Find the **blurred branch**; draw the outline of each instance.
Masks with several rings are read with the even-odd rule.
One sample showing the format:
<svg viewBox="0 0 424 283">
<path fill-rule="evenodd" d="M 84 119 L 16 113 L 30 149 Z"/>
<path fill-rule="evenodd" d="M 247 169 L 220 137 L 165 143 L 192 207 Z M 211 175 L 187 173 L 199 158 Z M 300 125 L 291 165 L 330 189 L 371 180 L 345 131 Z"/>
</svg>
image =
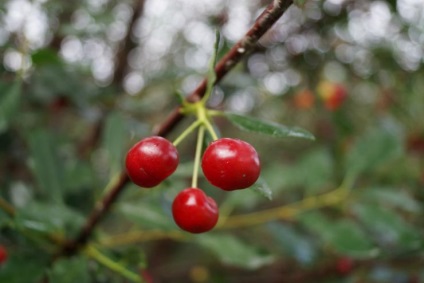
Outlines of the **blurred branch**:
<svg viewBox="0 0 424 283">
<path fill-rule="evenodd" d="M 269 5 L 262 14 L 258 17 L 253 25 L 243 38 L 232 47 L 229 51 L 216 65 L 215 70 L 217 76 L 216 82 L 220 81 L 228 72 L 248 54 L 252 51 L 260 38 L 279 19 L 292 3 L 292 0 L 275 0 Z M 122 172 L 118 181 L 97 204 L 88 217 L 86 222 L 77 236 L 73 239 L 67 242 L 62 248 L 58 255 L 73 255 L 85 244 L 102 218 L 106 215 L 112 205 L 116 200 L 123 189 L 129 181 L 126 172 Z M 171 114 L 152 134 L 165 136 L 181 121 L 183 116 L 180 112 L 180 107 L 177 107 Z M 197 101 L 203 96 L 206 90 L 207 81 L 205 78 L 187 99 L 190 101 Z M 140 0 L 135 4 L 141 5 L 145 2 Z M 133 15 L 132 23 L 136 22 L 136 17 Z M 141 8 L 134 11 L 134 13 L 141 12 Z M 127 30 L 131 33 L 131 27 Z M 129 43 L 131 38 L 128 38 Z"/>
<path fill-rule="evenodd" d="M 262 224 L 279 219 L 282 220 L 290 220 L 299 214 L 306 211 L 340 204 L 349 197 L 350 188 L 344 185 L 327 193 L 306 198 L 298 202 L 282 206 L 275 208 L 247 214 L 225 217 L 221 217 L 215 230 L 230 229 L 252 226 Z M 187 233 L 180 231 L 168 231 L 153 230 L 149 231 L 134 231 L 101 239 L 99 244 L 109 247 L 132 244 L 141 242 L 165 239 L 170 239 L 182 241 L 187 239 Z"/>
<path fill-rule="evenodd" d="M 276 0 L 267 6 L 263 13 L 258 17 L 253 25 L 241 40 L 238 41 L 218 62 L 215 67 L 216 79 L 215 84 L 220 81 L 223 77 L 254 49 L 258 41 L 272 26 L 284 13 L 290 6 L 293 1 L 291 0 Z M 180 113 L 180 108 L 176 108 L 167 118 L 154 132 L 158 135 L 167 135 L 184 116 Z M 188 97 L 187 100 L 193 102 L 199 100 L 205 93 L 207 85 L 207 81 L 206 77 Z"/>
<path fill-rule="evenodd" d="M 113 80 L 113 83 L 121 87 L 122 84 L 125 77 L 128 66 L 128 55 L 135 46 L 132 40 L 132 34 L 135 25 L 140 17 L 142 16 L 144 8 L 145 0 L 135 0 L 133 7 L 133 14 L 129 22 L 125 36 L 122 41 L 120 45 L 117 53 L 115 59 L 115 68 Z"/>
</svg>

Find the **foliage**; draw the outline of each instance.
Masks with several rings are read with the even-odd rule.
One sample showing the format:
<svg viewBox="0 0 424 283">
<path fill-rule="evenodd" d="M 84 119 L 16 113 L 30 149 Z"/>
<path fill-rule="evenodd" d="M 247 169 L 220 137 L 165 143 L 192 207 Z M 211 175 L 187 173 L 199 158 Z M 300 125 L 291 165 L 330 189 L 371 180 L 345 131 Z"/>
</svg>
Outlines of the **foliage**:
<svg viewBox="0 0 424 283">
<path fill-rule="evenodd" d="M 421 267 L 423 244 L 422 214 L 424 175 L 424 119 L 422 26 L 424 6 L 416 1 L 297 1 L 261 39 L 259 44 L 247 55 L 242 48 L 243 61 L 212 89 L 212 82 L 219 79 L 211 69 L 243 35 L 264 6 L 260 1 L 162 1 L 9 1 L 0 10 L 0 54 L 3 64 L 0 70 L 0 245 L 7 247 L 9 257 L 0 267 L 0 282 L 152 282 L 199 282 L 400 282 L 421 282 L 424 278 Z M 246 139 L 259 151 L 262 166 L 261 177 L 252 188 L 227 193 L 213 187 L 199 174 L 199 185 L 219 202 L 220 216 L 217 228 L 205 234 L 191 235 L 178 229 L 172 219 L 171 204 L 176 194 L 190 184 L 195 143 L 191 136 L 178 145 L 181 162 L 175 174 L 156 188 L 141 189 L 127 182 L 85 244 L 72 257 L 62 250 L 70 240 L 75 239 L 91 215 L 103 207 L 104 199 L 121 181 L 125 153 L 132 144 L 156 131 L 182 102 L 188 112 L 199 109 L 186 101 L 204 75 L 207 79 L 208 121 L 213 122 L 207 133 Z M 337 109 L 325 108 L 328 93 L 321 94 L 323 84 L 332 89 L 343 87 L 348 95 Z M 188 116 L 172 128 L 167 136 L 171 141 L 192 125 Z M 350 273 L 338 273 L 336 261 L 347 257 L 354 262 Z M 19 4 L 33 15 L 26 21 L 12 17 Z M 29 29 L 34 17 L 42 22 L 36 31 Z M 139 20 L 130 21 L 135 8 L 143 12 Z M 216 40 L 215 30 L 221 31 L 220 41 Z M 123 63 L 123 77 L 118 72 Z"/>
</svg>

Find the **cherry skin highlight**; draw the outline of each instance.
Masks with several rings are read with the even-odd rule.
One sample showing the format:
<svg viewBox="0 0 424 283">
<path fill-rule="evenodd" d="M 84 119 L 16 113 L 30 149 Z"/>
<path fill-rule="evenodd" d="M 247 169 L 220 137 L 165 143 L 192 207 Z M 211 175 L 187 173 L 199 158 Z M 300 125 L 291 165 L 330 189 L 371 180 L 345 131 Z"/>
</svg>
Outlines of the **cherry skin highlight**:
<svg viewBox="0 0 424 283">
<path fill-rule="evenodd" d="M 218 207 L 214 199 L 208 196 L 201 190 L 197 188 L 187 188 L 180 192 L 173 201 L 172 208 L 172 212 L 175 223 L 183 230 L 192 233 L 202 233 L 211 230 L 217 223 L 219 214 L 218 211 Z"/>
<path fill-rule="evenodd" d="M 210 183 L 215 186 L 224 190 L 229 191 L 247 188 L 254 184 L 260 176 L 260 164 L 259 157 L 253 146 L 246 142 L 238 139 L 226 138 L 221 138 L 211 143 L 205 151 L 202 160 L 202 169 L 205 176 Z"/>
<path fill-rule="evenodd" d="M 128 151 L 125 162 L 127 174 L 132 181 L 139 186 L 149 188 L 156 186 L 172 174 L 177 168 L 179 161 L 178 151 L 172 143 L 166 139 L 158 136 L 153 136 L 141 140 L 137 143 Z"/>
</svg>

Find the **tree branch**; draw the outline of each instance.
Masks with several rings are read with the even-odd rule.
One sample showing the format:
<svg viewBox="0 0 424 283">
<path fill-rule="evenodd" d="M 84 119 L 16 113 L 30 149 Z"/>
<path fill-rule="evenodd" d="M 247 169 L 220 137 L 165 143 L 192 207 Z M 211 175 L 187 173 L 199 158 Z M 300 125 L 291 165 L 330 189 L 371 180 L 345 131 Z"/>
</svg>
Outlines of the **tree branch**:
<svg viewBox="0 0 424 283">
<path fill-rule="evenodd" d="M 217 75 L 216 82 L 220 81 L 228 72 L 248 54 L 252 51 L 260 38 L 283 14 L 288 8 L 292 4 L 292 0 L 274 0 L 257 19 L 251 28 L 241 40 L 237 42 L 221 60 L 216 64 L 215 71 Z M 67 242 L 62 248 L 59 255 L 72 255 L 76 253 L 81 246 L 85 245 L 91 235 L 99 222 L 107 213 L 122 191 L 129 180 L 125 172 L 121 172 L 118 180 L 102 199 L 98 203 L 88 217 L 86 222 L 77 236 L 73 239 Z M 180 112 L 180 108 L 178 106 L 164 122 L 164 123 L 152 132 L 156 135 L 165 136 L 182 120 L 183 116 Z M 190 101 L 195 101 L 202 97 L 206 89 L 207 81 L 205 78 L 187 99 Z"/>
</svg>

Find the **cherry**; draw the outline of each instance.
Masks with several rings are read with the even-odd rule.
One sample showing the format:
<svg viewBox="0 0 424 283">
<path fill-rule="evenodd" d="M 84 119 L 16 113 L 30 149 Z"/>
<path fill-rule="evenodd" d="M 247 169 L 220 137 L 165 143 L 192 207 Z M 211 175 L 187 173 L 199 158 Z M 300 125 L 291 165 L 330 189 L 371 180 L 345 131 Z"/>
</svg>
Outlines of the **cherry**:
<svg viewBox="0 0 424 283">
<path fill-rule="evenodd" d="M 226 138 L 221 138 L 211 143 L 205 151 L 202 160 L 202 168 L 205 176 L 212 185 L 227 191 L 242 189 L 247 188 L 254 184 L 258 178 L 260 173 L 260 163 L 258 155 L 253 146 L 246 142 L 238 139 Z"/>
<path fill-rule="evenodd" d="M 340 85 L 341 84 L 337 84 L 333 86 L 333 90 L 332 93 L 324 102 L 325 107 L 329 110 L 333 111 L 339 109 L 340 107 L 346 99 L 347 97 L 347 92 L 344 86 Z"/>
<path fill-rule="evenodd" d="M 336 268 L 337 272 L 341 275 L 345 275 L 349 274 L 352 270 L 354 265 L 354 263 L 352 259 L 348 257 L 342 257 L 336 260 Z"/>
<path fill-rule="evenodd" d="M 193 233 L 202 233 L 211 230 L 216 224 L 218 220 L 218 208 L 214 199 L 208 196 L 201 190 L 197 188 L 186 188 L 177 195 L 172 204 L 172 212 L 175 223 L 183 230 Z"/>
<path fill-rule="evenodd" d="M 176 169 L 179 162 L 179 158 L 177 150 L 171 142 L 164 138 L 157 136 L 153 136 L 141 140 L 130 149 L 127 154 L 125 163 L 128 176 L 134 183 L 142 187 L 148 188 L 156 186 L 172 174 Z"/>
<path fill-rule="evenodd" d="M 2 245 L 0 245 L 0 264 L 1 264 L 7 260 L 8 256 L 8 254 L 6 248 Z"/>
</svg>

